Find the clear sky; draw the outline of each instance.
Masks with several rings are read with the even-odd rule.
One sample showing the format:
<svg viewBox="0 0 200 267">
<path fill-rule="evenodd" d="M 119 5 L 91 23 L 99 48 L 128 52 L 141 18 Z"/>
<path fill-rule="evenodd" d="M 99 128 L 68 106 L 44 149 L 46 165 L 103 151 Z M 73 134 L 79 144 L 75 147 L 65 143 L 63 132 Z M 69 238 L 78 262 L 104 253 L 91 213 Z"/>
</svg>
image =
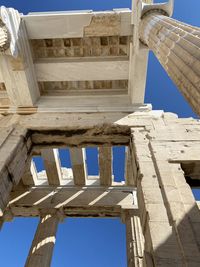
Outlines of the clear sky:
<svg viewBox="0 0 200 267">
<path fill-rule="evenodd" d="M 52 263 L 52 267 L 62 267 L 66 266 L 75 267 L 126 267 L 125 229 L 125 226 L 117 219 L 67 219 L 64 223 L 60 224 L 58 231 L 56 244 Z M 195 116 L 190 108 L 153 55 L 150 52 L 145 102 L 152 103 L 154 109 L 162 109 L 176 113 L 181 117 L 186 117 Z M 20 267 L 24 265 L 38 221 L 37 219 L 16 219 L 11 223 L 5 224 L 0 234 L 0 267 Z M 29 12 L 40 11 L 77 10 L 83 9 L 104 10 L 111 10 L 112 8 L 131 7 L 131 0 L 57 0 L 50 0 L 46 1 L 36 0 L 0 0 L 0 5 L 4 5 L 7 7 L 13 7 L 25 14 Z M 175 0 L 175 9 L 173 17 L 185 22 L 198 26 L 200 26 L 200 0 Z"/>
</svg>

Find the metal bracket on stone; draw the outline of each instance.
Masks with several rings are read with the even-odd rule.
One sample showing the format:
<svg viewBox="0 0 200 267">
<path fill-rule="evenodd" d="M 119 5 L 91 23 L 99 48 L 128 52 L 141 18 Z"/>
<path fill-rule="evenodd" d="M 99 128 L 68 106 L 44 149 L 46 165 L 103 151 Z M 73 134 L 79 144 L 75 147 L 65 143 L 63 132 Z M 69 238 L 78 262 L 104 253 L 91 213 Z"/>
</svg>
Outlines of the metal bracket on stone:
<svg viewBox="0 0 200 267">
<path fill-rule="evenodd" d="M 148 13 L 156 11 L 157 12 L 161 13 L 170 17 L 172 16 L 174 7 L 174 0 L 168 0 L 168 2 L 162 3 L 157 3 L 147 4 L 142 2 L 142 8 L 141 17 L 145 16 Z"/>
</svg>

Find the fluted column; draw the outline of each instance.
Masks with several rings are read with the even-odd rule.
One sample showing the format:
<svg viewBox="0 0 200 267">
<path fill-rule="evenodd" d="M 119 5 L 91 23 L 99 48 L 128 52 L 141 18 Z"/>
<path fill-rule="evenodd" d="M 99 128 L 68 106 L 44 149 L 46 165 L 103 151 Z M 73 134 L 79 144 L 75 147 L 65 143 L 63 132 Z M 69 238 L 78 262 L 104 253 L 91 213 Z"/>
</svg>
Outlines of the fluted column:
<svg viewBox="0 0 200 267">
<path fill-rule="evenodd" d="M 151 10 L 144 15 L 141 21 L 140 28 L 140 40 L 152 50 L 168 74 L 180 90 L 195 112 L 200 116 L 200 29 L 186 24 L 170 18 L 158 10 Z"/>
<path fill-rule="evenodd" d="M 127 213 L 125 218 L 126 230 L 126 238 L 127 258 L 127 266 L 130 267 L 140 267 L 144 266 L 143 252 L 144 250 L 144 240 L 140 223 L 140 218 L 132 215 L 133 214 Z"/>
<path fill-rule="evenodd" d="M 51 261 L 52 256 L 56 238 L 56 234 L 57 228 L 59 222 L 59 218 L 54 214 L 46 214 L 42 216 L 41 215 L 41 219 L 38 225 L 38 227 L 33 241 L 32 244 L 25 266 L 28 267 L 50 267 Z"/>
<path fill-rule="evenodd" d="M 0 17 L 0 52 L 2 52 L 6 51 L 9 47 L 10 43 L 8 31 L 6 26 L 1 19 Z"/>
</svg>

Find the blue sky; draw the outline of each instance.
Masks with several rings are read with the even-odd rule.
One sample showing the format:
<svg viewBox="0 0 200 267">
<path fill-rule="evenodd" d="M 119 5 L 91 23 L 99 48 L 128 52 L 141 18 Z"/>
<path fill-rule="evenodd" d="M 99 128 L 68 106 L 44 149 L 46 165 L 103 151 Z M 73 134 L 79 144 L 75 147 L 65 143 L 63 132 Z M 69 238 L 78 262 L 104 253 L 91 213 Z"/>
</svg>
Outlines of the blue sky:
<svg viewBox="0 0 200 267">
<path fill-rule="evenodd" d="M 126 267 L 125 226 L 121 223 L 119 219 L 67 219 L 64 223 L 60 224 L 57 236 L 57 241 L 52 263 L 52 267 L 72 266 L 77 267 Z M 195 116 L 188 104 L 187 104 L 152 53 L 150 53 L 145 102 L 152 103 L 154 109 L 162 109 L 176 113 L 181 117 L 186 117 Z M 0 266 L 5 267 L 20 267 L 24 265 L 38 221 L 37 219 L 16 219 L 11 223 L 5 224 L 3 229 L 0 233 L 0 255 L 1 261 Z M 25 0 L 0 0 L 0 5 L 4 5 L 7 7 L 13 7 L 25 14 L 29 12 L 40 11 L 77 10 L 83 9 L 104 10 L 109 10 L 113 8 L 127 7 L 131 6 L 131 0 L 75 0 L 71 1 L 67 0 L 51 0 L 47 1 L 35 0 L 23 1 Z M 199 14 L 200 6 L 200 0 L 194 0 L 186 1 L 180 0 L 175 0 L 175 9 L 173 17 L 185 22 L 198 26 L 200 26 L 200 18 Z"/>
</svg>

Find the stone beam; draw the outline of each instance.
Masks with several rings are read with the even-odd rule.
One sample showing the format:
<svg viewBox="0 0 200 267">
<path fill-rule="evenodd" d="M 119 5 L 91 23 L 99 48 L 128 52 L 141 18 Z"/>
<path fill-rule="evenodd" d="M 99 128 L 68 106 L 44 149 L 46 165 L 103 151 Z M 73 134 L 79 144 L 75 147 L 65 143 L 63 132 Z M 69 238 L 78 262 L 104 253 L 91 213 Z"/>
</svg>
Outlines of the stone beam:
<svg viewBox="0 0 200 267">
<path fill-rule="evenodd" d="M 30 138 L 26 129 L 12 126 L 7 127 L 3 127 L 3 120 L 1 120 L 0 135 L 0 216 L 2 216 L 5 209 L 9 201 L 10 193 L 14 186 L 18 184 L 25 170 L 25 166 L 29 156 L 31 147 L 31 142 Z"/>
<path fill-rule="evenodd" d="M 104 36 L 119 35 L 124 36 L 132 34 L 131 21 L 131 10 L 123 10 L 121 13 L 119 10 L 115 11 L 93 12 L 90 10 L 85 11 L 83 10 L 78 12 L 68 13 L 58 12 L 46 14 L 45 15 L 36 13 L 30 13 L 26 15 L 22 18 L 26 25 L 28 33 L 29 39 L 40 39 L 63 38 L 79 38 L 91 36 Z"/>
<path fill-rule="evenodd" d="M 93 60 L 87 61 L 83 61 L 82 59 L 78 60 L 74 60 L 69 62 L 65 60 L 61 59 L 60 60 L 54 59 L 44 59 L 36 61 L 34 65 L 36 73 L 37 80 L 42 82 L 53 81 L 81 81 L 104 80 L 124 80 L 128 79 L 129 64 L 128 57 L 121 57 L 119 60 L 116 56 L 115 58 L 100 60 L 94 62 Z"/>
<path fill-rule="evenodd" d="M 48 180 L 49 185 L 60 185 L 60 181 L 62 180 L 61 166 L 60 162 L 58 149 L 45 149 L 41 151 L 41 156 L 43 157 L 44 163 L 45 168 Z"/>
<path fill-rule="evenodd" d="M 137 205 L 135 202 L 135 192 L 133 188 L 124 186 L 114 187 L 97 187 L 91 186 L 81 188 L 77 186 L 64 186 L 60 187 L 50 186 L 41 186 L 37 187 L 21 187 L 17 188 L 11 193 L 10 198 L 9 207 L 14 216 L 39 216 L 40 210 L 47 209 L 53 209 L 58 210 L 63 209 L 66 216 L 71 212 L 75 211 L 77 215 L 77 207 L 79 211 L 79 215 L 84 215 L 87 210 L 89 215 L 92 209 L 93 214 L 97 214 L 101 213 L 101 209 L 113 211 L 118 212 L 119 216 L 121 209 L 128 209 L 137 210 Z"/>
<path fill-rule="evenodd" d="M 183 95 L 196 113 L 200 116 L 200 48 L 200 29 L 165 16 L 168 15 L 165 10 L 152 9 L 144 13 L 140 25 L 140 38 L 141 42 L 149 47 L 154 53 L 168 74 L 177 86 Z"/>
<path fill-rule="evenodd" d="M 99 147 L 99 168 L 100 180 L 100 184 L 103 186 L 108 186 L 112 185 L 112 148 L 109 146 L 101 146 L 103 147 Z"/>
<path fill-rule="evenodd" d="M 26 164 L 26 168 L 24 173 L 22 177 L 23 184 L 26 185 L 33 186 L 38 183 L 37 182 L 38 178 L 37 171 L 35 164 L 33 160 L 31 160 L 30 163 Z"/>
<path fill-rule="evenodd" d="M 136 181 L 138 173 L 137 168 L 136 162 L 135 159 L 135 155 L 134 155 L 131 142 L 130 142 L 129 146 L 126 147 L 125 154 L 125 177 L 126 185 L 129 186 L 136 186 Z"/>
<path fill-rule="evenodd" d="M 86 184 L 87 174 L 86 157 L 86 152 L 84 148 L 72 148 L 68 151 L 70 152 L 70 156 L 72 168 L 73 174 L 74 184 L 78 186 L 83 186 Z"/>
</svg>

